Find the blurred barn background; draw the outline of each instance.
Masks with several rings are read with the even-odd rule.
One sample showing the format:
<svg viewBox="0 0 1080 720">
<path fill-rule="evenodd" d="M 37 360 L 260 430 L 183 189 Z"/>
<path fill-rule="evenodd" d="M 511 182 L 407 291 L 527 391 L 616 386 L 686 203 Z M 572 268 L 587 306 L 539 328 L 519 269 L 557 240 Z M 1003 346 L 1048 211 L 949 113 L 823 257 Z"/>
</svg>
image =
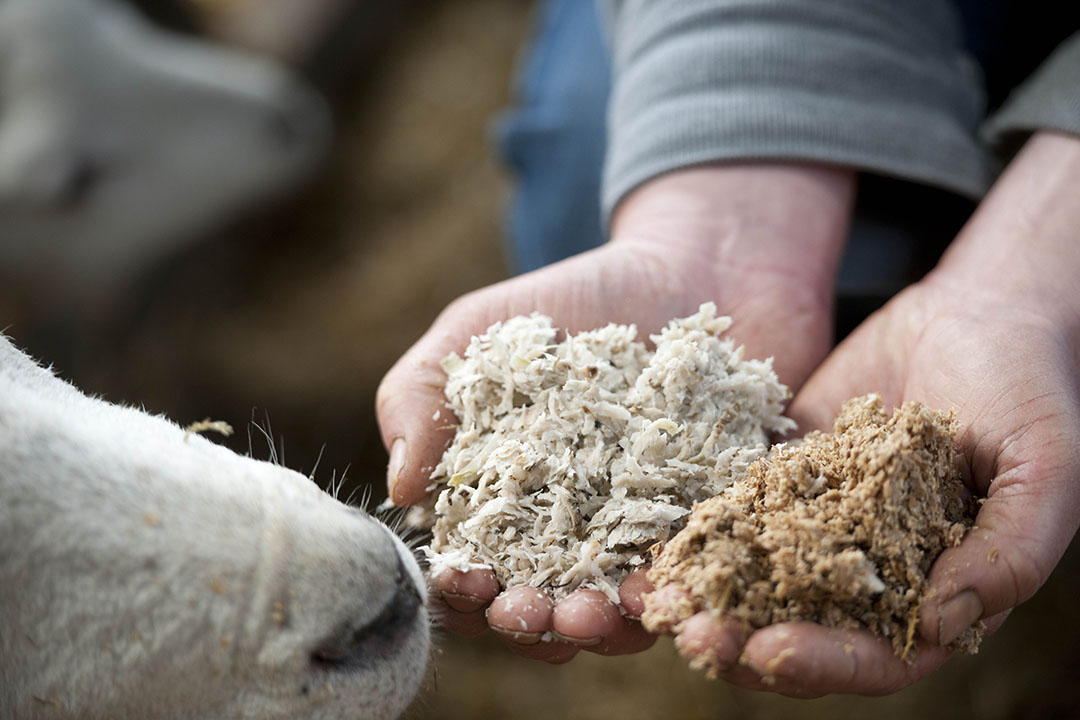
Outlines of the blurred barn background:
<svg viewBox="0 0 1080 720">
<path fill-rule="evenodd" d="M 370 487 L 375 504 L 384 497 L 385 454 L 375 428 L 373 400 L 380 377 L 452 298 L 507 276 L 500 227 L 508 181 L 490 151 L 492 119 L 508 107 L 514 62 L 528 33 L 533 5 L 522 0 L 319 1 L 306 13 L 296 0 L 196 0 L 159 3 L 144 1 L 143 11 L 180 32 L 206 34 L 224 43 L 273 55 L 298 68 L 330 99 L 336 138 L 322 166 L 291 191 L 251 209 L 131 282 L 100 313 L 54 307 L 35 284 L 8 275 L 0 287 L 0 328 L 85 390 L 187 423 L 211 416 L 245 429 L 252 417 L 269 426 L 288 466 L 309 473 L 322 453 L 316 480 L 323 484 L 347 469 L 345 492 Z M 1037 597 L 1020 608 L 977 657 L 955 659 L 932 677 L 889 698 L 828 698 L 806 702 L 734 689 L 690 673 L 665 639 L 649 652 L 626 658 L 600 658 L 583 653 L 567 666 L 551 667 L 513 657 L 490 634 L 467 640 L 441 635 L 428 685 L 406 718 L 707 718 L 846 717 L 1080 718 L 1080 616 L 1072 612 L 1080 586 L 1075 548 Z M 244 430 L 224 442 L 242 453 L 250 450 Z M 254 440 L 255 457 L 269 456 L 265 440 Z"/>
</svg>

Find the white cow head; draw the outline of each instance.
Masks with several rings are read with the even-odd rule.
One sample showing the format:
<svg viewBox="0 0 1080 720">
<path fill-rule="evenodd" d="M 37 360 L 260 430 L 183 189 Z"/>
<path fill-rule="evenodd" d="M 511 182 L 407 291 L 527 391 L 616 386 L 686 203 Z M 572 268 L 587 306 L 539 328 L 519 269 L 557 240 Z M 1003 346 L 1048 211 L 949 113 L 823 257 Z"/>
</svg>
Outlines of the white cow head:
<svg viewBox="0 0 1080 720">
<path fill-rule="evenodd" d="M 271 62 L 159 30 L 118 0 L 0 0 L 0 274 L 29 274 L 43 282 L 75 292 L 113 287 L 185 243 L 216 228 L 239 209 L 285 188 L 313 165 L 330 141 L 328 114 L 322 100 L 289 72 Z"/>
<path fill-rule="evenodd" d="M 237 455 L 161 418 L 87 397 L 27 359 L 0 334 L 0 718 L 261 718 L 386 718 L 398 715 L 416 691 L 427 663 L 429 632 L 419 569 L 407 548 L 381 524 L 327 496 L 305 477 L 281 467 Z"/>
</svg>

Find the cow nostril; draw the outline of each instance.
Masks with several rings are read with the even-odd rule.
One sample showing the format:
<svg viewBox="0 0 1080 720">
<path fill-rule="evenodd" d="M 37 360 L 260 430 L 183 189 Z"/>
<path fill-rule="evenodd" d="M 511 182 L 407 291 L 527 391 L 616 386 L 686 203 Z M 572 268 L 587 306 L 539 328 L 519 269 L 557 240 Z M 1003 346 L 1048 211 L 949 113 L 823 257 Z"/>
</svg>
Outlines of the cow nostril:
<svg viewBox="0 0 1080 720">
<path fill-rule="evenodd" d="M 325 667 L 346 666 L 354 662 L 362 662 L 365 656 L 377 654 L 382 648 L 396 645 L 402 634 L 411 626 L 417 615 L 422 602 L 419 592 L 403 565 L 399 563 L 399 572 L 395 593 L 373 620 L 359 627 L 347 623 L 312 651 L 312 662 Z"/>
</svg>

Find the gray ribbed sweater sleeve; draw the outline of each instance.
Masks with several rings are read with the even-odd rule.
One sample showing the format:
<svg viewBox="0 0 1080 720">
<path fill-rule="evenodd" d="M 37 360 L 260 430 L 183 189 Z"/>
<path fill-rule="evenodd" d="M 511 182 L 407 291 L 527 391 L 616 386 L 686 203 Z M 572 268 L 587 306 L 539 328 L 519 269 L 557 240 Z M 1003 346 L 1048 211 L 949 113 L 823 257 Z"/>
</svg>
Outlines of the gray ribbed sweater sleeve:
<svg viewBox="0 0 1080 720">
<path fill-rule="evenodd" d="M 995 146 L 1011 150 L 1031 132 L 1040 129 L 1051 129 L 1080 135 L 1080 33 L 1076 33 L 1062 44 L 1038 70 L 1011 94 L 1005 103 L 988 121 L 983 129 L 983 136 Z"/>
<path fill-rule="evenodd" d="M 625 194 L 648 179 L 672 169 L 711 161 L 754 158 L 813 160 L 841 164 L 936 185 L 973 197 L 981 196 L 990 181 L 989 161 L 975 134 L 984 111 L 982 85 L 975 66 L 962 49 L 958 20 L 948 0 L 610 0 L 608 4 L 615 82 L 609 110 L 609 147 L 604 176 L 603 207 L 606 218 Z"/>
</svg>

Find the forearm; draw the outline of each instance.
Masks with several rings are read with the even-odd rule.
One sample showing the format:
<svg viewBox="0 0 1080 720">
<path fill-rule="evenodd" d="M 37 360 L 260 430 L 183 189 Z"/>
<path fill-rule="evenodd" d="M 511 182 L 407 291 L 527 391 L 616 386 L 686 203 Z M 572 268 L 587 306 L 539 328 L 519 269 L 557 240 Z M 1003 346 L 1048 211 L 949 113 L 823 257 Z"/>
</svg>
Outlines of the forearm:
<svg viewBox="0 0 1080 720">
<path fill-rule="evenodd" d="M 1080 328 L 1080 219 L 1080 205 L 1077 201 L 1077 189 L 1080 185 L 1080 137 L 1044 131 L 1033 136 L 1009 166 L 943 259 L 933 277 L 940 281 L 965 284 L 975 292 L 984 293 L 1041 313 L 1064 327 Z"/>
</svg>

